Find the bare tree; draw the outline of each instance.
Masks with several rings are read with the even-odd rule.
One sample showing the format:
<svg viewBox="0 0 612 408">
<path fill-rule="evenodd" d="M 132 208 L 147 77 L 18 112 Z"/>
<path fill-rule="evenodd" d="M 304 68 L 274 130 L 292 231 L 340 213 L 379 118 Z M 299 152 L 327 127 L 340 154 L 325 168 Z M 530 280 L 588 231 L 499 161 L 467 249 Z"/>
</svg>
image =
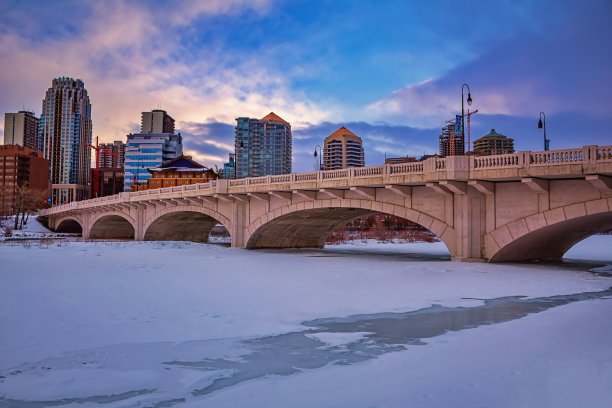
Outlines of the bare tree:
<svg viewBox="0 0 612 408">
<path fill-rule="evenodd" d="M 15 230 L 21 230 L 25 224 L 26 225 L 31 212 L 45 206 L 47 197 L 47 192 L 43 189 L 32 188 L 26 185 L 21 185 L 16 188 L 13 203 L 13 210 L 15 218 L 14 227 Z"/>
</svg>

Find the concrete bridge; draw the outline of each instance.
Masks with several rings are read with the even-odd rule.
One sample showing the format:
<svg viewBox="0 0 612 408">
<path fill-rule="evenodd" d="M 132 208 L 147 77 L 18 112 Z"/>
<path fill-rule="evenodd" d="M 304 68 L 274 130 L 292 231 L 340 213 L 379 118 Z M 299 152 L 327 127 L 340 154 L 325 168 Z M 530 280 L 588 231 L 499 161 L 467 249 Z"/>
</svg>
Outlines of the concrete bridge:
<svg viewBox="0 0 612 408">
<path fill-rule="evenodd" d="M 68 204 L 44 210 L 40 214 L 47 218 L 50 228 L 59 231 L 81 230 L 85 239 L 183 240 L 206 242 L 212 227 L 220 222 L 230 231 L 232 246 L 246 248 L 322 248 L 328 233 L 349 221 L 373 213 L 391 214 L 419 224 L 435 233 L 446 245 L 453 260 L 515 261 L 561 257 L 571 246 L 590 235 L 612 229 L 612 146 L 586 146 L 581 148 L 541 152 L 524 151 L 513 154 L 480 157 L 456 156 L 429 159 L 421 162 L 230 180 L 219 180 L 207 183 L 121 194 Z"/>
</svg>

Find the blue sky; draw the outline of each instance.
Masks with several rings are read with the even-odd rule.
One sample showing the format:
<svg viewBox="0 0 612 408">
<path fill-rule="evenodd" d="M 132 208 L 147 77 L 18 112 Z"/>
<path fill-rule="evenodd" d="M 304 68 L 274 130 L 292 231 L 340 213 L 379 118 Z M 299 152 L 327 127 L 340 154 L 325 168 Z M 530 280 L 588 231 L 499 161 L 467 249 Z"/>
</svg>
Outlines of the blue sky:
<svg viewBox="0 0 612 408">
<path fill-rule="evenodd" d="M 176 119 L 188 152 L 206 165 L 220 165 L 233 148 L 233 125 L 237 116 L 263 117 L 272 110 L 293 124 L 294 133 L 294 171 L 309 171 L 314 167 L 313 148 L 338 126 L 347 126 L 364 139 L 367 165 L 378 165 L 387 156 L 435 153 L 440 128 L 461 109 L 461 85 L 467 81 L 472 91 L 473 109 L 479 109 L 472 122 L 472 140 L 487 133 L 492 128 L 515 139 L 517 150 L 541 150 L 543 137 L 537 128 L 538 112 L 546 112 L 548 134 L 552 149 L 594 144 L 612 144 L 609 128 L 612 118 L 612 2 L 606 0 L 562 1 L 415 1 L 216 0 L 202 1 L 0 1 L 4 16 L 0 22 L 0 107 L 7 113 L 27 107 L 40 114 L 42 98 L 53 77 L 66 75 L 84 79 L 93 105 L 94 133 L 104 141 L 123 140 L 128 132 L 137 130 L 141 112 L 162 106 Z"/>
</svg>

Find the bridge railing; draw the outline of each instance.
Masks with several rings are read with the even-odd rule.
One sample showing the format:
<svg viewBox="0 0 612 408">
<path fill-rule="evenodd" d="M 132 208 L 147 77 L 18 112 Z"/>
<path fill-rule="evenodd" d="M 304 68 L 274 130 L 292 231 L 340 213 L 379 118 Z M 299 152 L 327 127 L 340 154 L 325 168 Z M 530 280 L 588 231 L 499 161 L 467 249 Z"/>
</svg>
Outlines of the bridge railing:
<svg viewBox="0 0 612 408">
<path fill-rule="evenodd" d="M 423 173 L 424 169 L 423 161 L 417 162 L 394 164 L 389 164 L 385 166 L 387 170 L 387 174 L 414 174 Z"/>
<path fill-rule="evenodd" d="M 597 146 L 596 151 L 596 157 L 597 161 L 608 162 L 612 161 L 612 146 Z"/>
<path fill-rule="evenodd" d="M 573 163 L 584 162 L 584 149 L 580 148 L 581 149 L 569 149 L 538 152 L 530 152 L 529 157 L 529 165 L 551 165 Z"/>
<path fill-rule="evenodd" d="M 269 185 L 271 189 L 275 185 L 299 182 L 313 182 L 381 176 L 414 175 L 424 175 L 424 179 L 438 180 L 456 176 L 458 168 L 462 173 L 459 177 L 471 178 L 474 170 L 474 177 L 481 177 L 483 171 L 492 170 L 525 168 L 533 166 L 551 166 L 572 164 L 594 165 L 601 163 L 612 163 L 612 146 L 593 146 L 579 148 L 532 152 L 524 151 L 511 154 L 488 156 L 457 156 L 445 158 L 434 157 L 424 161 L 376 166 L 279 175 L 223 180 L 226 187 L 264 186 Z M 218 182 L 213 180 L 205 183 L 123 193 L 113 196 L 108 196 L 60 205 L 40 211 L 42 215 L 46 215 L 87 208 L 141 200 L 148 196 L 156 200 L 162 195 L 182 193 L 207 195 L 216 191 Z"/>
<path fill-rule="evenodd" d="M 521 163 L 519 159 L 520 155 L 518 153 L 514 154 L 509 154 L 490 156 L 470 156 L 472 163 L 471 167 L 474 169 L 504 168 L 511 167 L 519 167 Z"/>
</svg>

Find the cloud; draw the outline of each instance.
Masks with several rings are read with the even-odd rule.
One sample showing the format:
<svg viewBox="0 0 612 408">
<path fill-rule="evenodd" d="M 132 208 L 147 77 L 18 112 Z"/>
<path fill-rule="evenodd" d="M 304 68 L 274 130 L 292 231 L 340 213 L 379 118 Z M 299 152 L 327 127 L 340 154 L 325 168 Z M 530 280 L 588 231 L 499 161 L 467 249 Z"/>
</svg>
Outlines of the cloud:
<svg viewBox="0 0 612 408">
<path fill-rule="evenodd" d="M 612 35 L 612 26 L 608 23 L 612 15 L 612 5 L 608 2 L 594 1 L 590 7 L 575 6 L 571 24 L 554 22 L 549 22 L 539 31 L 531 31 L 499 43 L 468 62 L 456 67 L 441 77 L 406 86 L 368 105 L 365 111 L 367 117 L 420 127 L 430 127 L 452 117 L 461 111 L 461 85 L 466 82 L 470 85 L 475 108 L 484 114 L 522 116 L 535 115 L 542 110 L 554 115 L 563 112 L 578 112 L 591 115 L 612 117 L 612 78 L 609 74 L 609 68 L 612 64 L 612 49 L 608 43 Z"/>
<path fill-rule="evenodd" d="M 41 36 L 36 38 L 7 21 L 3 23 L 0 32 L 0 59 L 4 62 L 0 79 L 0 107 L 6 112 L 19 110 L 24 104 L 40 114 L 42 98 L 53 77 L 70 76 L 83 79 L 92 103 L 94 135 L 99 135 L 102 141 L 123 140 L 126 134 L 134 131 L 140 121 L 140 112 L 160 107 L 176 119 L 178 129 L 211 116 L 222 122 L 232 123 L 236 116 L 262 117 L 270 111 L 275 111 L 298 127 L 304 122 L 318 122 L 329 115 L 329 110 L 319 106 L 294 89 L 279 71 L 255 54 L 243 56 L 233 55 L 233 51 L 220 45 L 199 49 L 191 44 L 185 44 L 185 30 L 196 30 L 202 19 L 221 18 L 227 23 L 236 23 L 244 13 L 267 13 L 270 1 L 227 0 L 163 2 L 155 4 L 118 1 L 90 3 L 89 9 L 76 8 L 74 14 L 58 15 L 58 25 L 80 23 L 54 33 L 37 33 Z M 44 11 L 37 14 L 41 20 Z"/>
</svg>

